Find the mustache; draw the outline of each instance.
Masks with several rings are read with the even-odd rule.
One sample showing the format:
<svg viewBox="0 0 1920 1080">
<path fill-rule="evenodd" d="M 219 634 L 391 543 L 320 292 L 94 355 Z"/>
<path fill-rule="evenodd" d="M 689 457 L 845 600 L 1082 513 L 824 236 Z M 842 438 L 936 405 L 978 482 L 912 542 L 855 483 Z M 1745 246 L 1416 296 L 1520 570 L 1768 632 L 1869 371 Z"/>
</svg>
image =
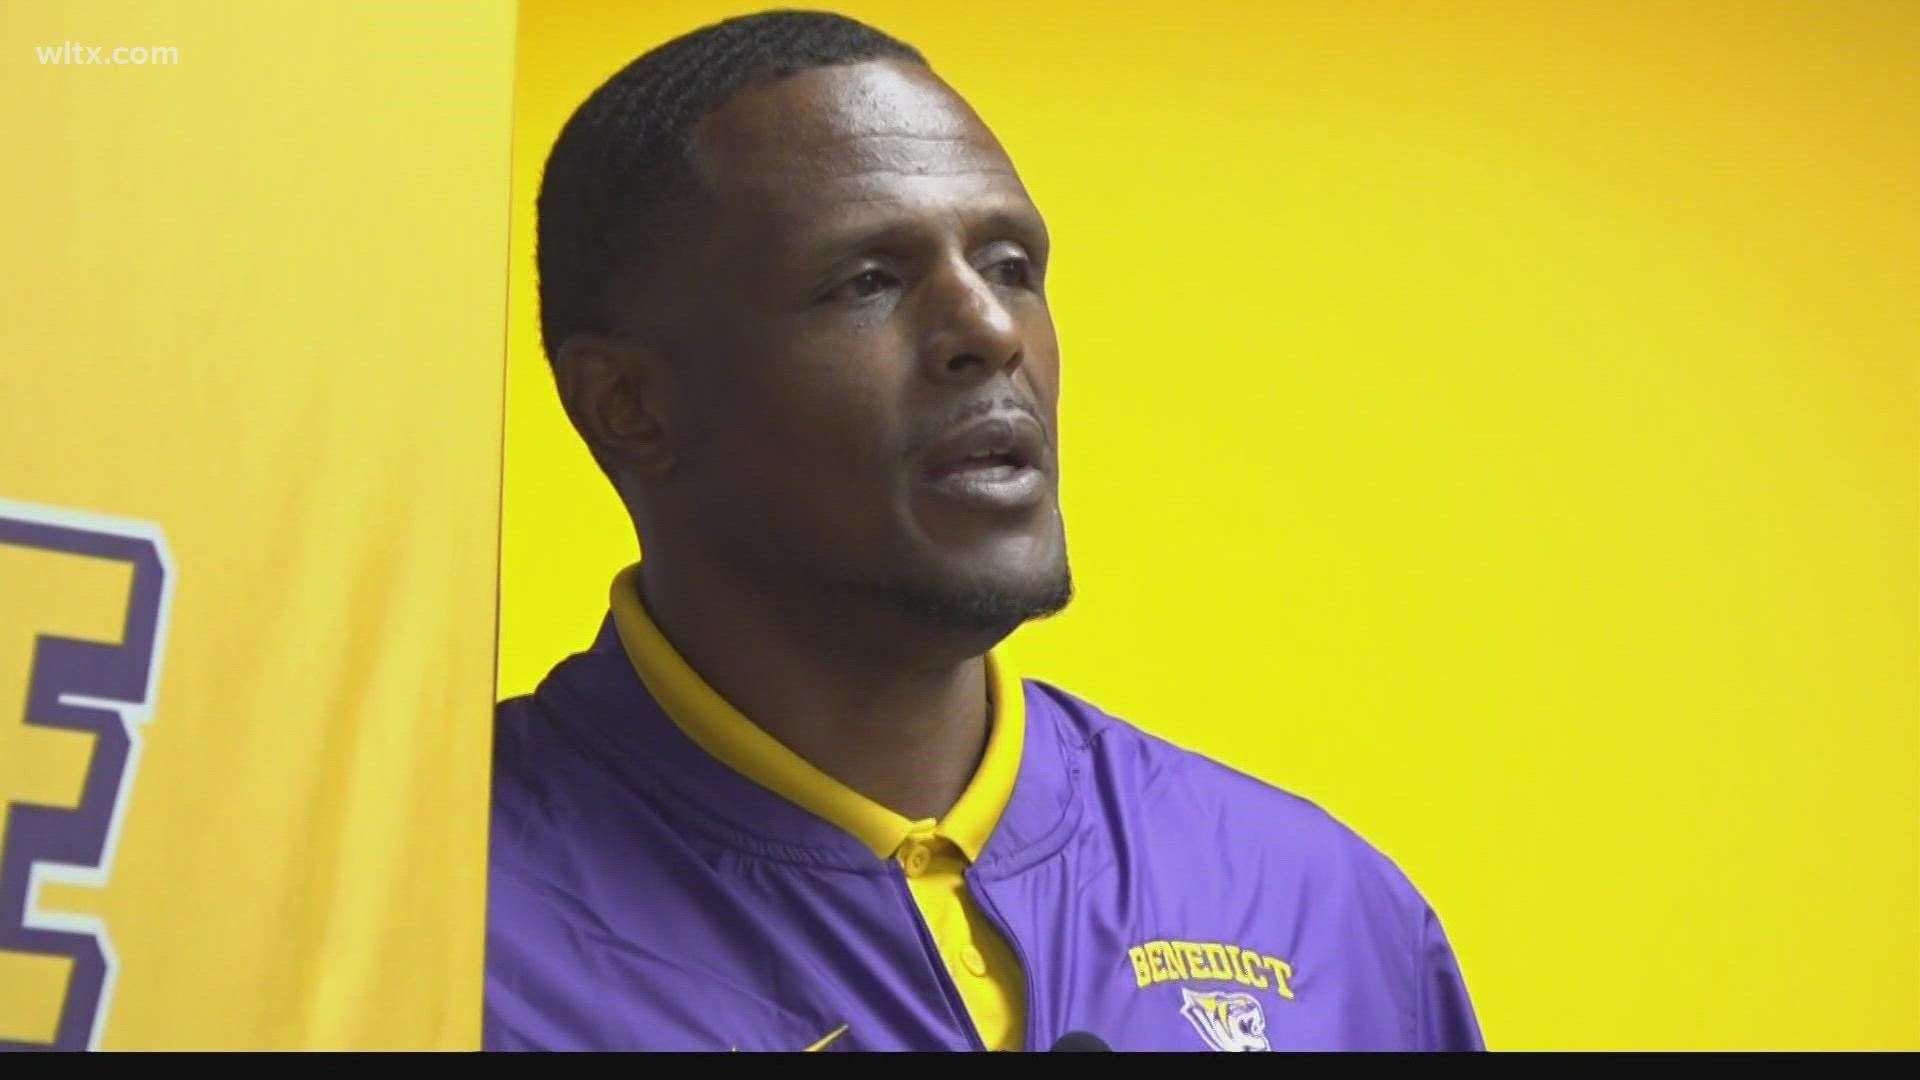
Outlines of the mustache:
<svg viewBox="0 0 1920 1080">
<path fill-rule="evenodd" d="M 913 457 L 956 427 L 975 418 L 1010 409 L 1025 414 L 1039 426 L 1048 452 L 1055 450 L 1055 440 L 1052 426 L 1033 403 L 1018 396 L 1002 396 L 995 398 L 983 398 L 963 403 L 933 420 L 916 425 L 908 441 L 905 457 Z"/>
</svg>

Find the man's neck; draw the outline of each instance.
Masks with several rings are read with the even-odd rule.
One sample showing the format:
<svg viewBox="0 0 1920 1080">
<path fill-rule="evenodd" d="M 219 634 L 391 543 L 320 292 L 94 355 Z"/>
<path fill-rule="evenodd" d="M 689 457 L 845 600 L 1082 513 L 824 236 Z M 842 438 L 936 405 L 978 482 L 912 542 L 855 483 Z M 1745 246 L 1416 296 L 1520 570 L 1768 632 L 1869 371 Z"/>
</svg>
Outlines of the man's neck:
<svg viewBox="0 0 1920 1080">
<path fill-rule="evenodd" d="M 804 610 L 790 597 L 783 603 L 736 577 L 685 574 L 648 559 L 641 567 L 642 601 L 667 640 L 708 684 L 753 723 L 823 772 L 875 802 L 913 820 L 942 817 L 965 790 L 983 755 L 989 725 L 987 675 L 981 655 L 938 660 L 897 649 L 861 648 L 860 637 L 846 632 L 855 614 Z"/>
</svg>

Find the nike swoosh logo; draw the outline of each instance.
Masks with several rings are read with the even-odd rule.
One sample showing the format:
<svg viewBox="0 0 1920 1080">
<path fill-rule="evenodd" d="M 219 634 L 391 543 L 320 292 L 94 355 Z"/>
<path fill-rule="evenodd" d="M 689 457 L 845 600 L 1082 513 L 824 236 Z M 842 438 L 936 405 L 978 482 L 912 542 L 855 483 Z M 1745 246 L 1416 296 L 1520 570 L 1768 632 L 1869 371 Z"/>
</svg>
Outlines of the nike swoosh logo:
<svg viewBox="0 0 1920 1080">
<path fill-rule="evenodd" d="M 829 1045 L 848 1032 L 851 1024 L 842 1024 L 840 1027 L 829 1033 L 811 1045 L 806 1047 L 802 1052 L 815 1052 L 822 1051 Z M 730 1052 L 738 1052 L 738 1047 L 730 1047 Z"/>
<path fill-rule="evenodd" d="M 804 1052 L 817 1052 L 822 1050 L 846 1033 L 850 1029 L 850 1024 L 843 1024 L 837 1029 L 829 1033 L 811 1045 L 805 1048 Z"/>
</svg>

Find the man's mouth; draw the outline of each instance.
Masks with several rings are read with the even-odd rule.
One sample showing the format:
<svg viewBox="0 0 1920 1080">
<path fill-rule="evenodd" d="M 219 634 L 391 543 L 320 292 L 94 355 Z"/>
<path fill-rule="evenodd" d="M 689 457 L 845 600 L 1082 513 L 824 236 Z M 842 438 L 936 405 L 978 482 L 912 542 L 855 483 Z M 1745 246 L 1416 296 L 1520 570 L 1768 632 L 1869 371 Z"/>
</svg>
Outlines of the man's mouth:
<svg viewBox="0 0 1920 1080">
<path fill-rule="evenodd" d="M 956 428 L 933 444 L 924 455 L 924 474 L 932 489 L 949 498 L 988 509 L 1010 510 L 1028 508 L 1043 499 L 1049 486 L 1048 443 L 1039 424 L 1022 412 L 999 412 Z"/>
</svg>

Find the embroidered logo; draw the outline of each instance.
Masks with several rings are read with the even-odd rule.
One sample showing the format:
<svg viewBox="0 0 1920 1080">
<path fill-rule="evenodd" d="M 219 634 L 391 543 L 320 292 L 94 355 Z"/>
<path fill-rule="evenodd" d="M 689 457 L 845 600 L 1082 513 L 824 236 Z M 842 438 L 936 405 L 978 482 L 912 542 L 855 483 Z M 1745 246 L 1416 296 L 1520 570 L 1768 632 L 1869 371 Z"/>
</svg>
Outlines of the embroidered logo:
<svg viewBox="0 0 1920 1080">
<path fill-rule="evenodd" d="M 1266 1036 L 1266 1020 L 1260 1004 L 1251 994 L 1235 991 L 1216 991 L 1197 993 L 1182 986 L 1183 1005 L 1181 1011 L 1212 1050 L 1226 1052 L 1267 1051 L 1271 1049 Z"/>
</svg>

